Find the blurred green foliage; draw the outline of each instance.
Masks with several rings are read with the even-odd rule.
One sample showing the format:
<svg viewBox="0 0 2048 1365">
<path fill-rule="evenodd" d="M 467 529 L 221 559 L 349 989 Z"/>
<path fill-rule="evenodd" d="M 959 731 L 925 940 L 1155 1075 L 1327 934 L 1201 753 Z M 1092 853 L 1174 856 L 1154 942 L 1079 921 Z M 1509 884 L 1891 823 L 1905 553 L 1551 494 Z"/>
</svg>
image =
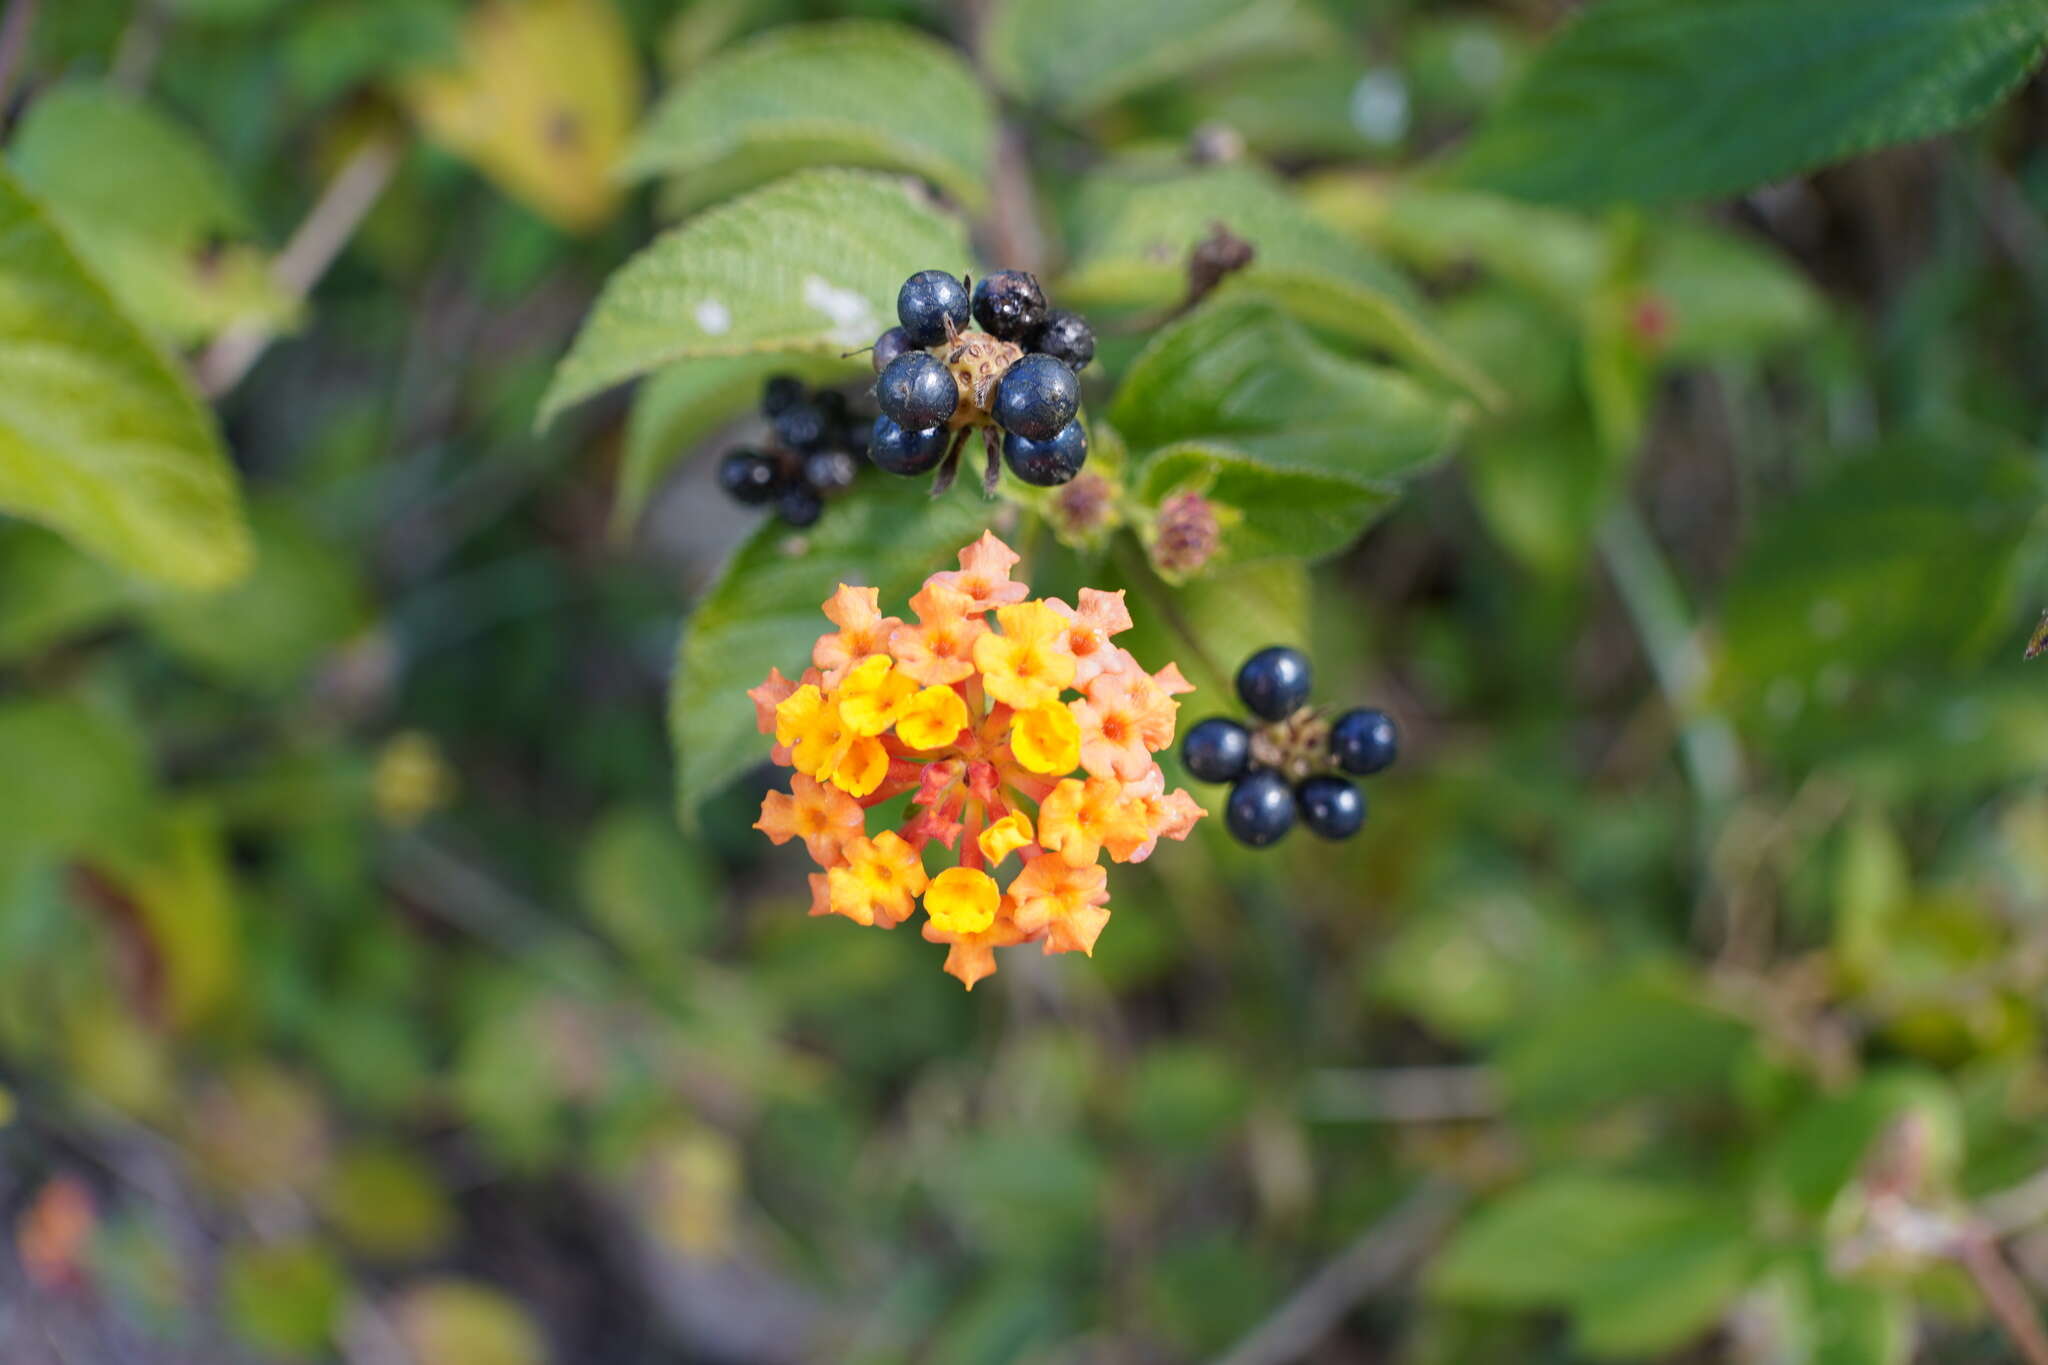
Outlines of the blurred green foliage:
<svg viewBox="0 0 2048 1365">
<path fill-rule="evenodd" d="M 2031 1300 L 2048 1291 L 2048 684 L 2019 659 L 2043 591 L 2042 452 L 2048 416 L 2048 8 L 2039 0 L 1596 0 L 1585 6 L 1404 0 L 845 0 L 0 0 L 0 1270 L 0 1360 L 18 1361 L 683 1362 L 1653 1361 L 1847 1365 L 2045 1360 Z M 1311 649 L 1323 698 L 1386 705 L 1406 743 L 1361 840 L 1252 854 L 1209 829 L 1114 877 L 1115 919 L 1092 960 L 1006 952 L 996 981 L 967 997 L 915 937 L 808 919 L 802 868 L 749 829 L 767 780 L 743 688 L 800 660 L 836 581 L 874 583 L 895 601 L 988 523 L 1005 527 L 1040 592 L 1129 587 L 1139 657 L 1178 660 L 1198 686 L 1184 719 L 1225 711 L 1235 661 L 1276 640 Z M 802 537 L 721 501 L 708 469 L 759 429 L 758 386 L 781 371 L 864 398 L 869 342 L 910 270 L 1030 264 L 1101 333 L 1084 388 L 1102 507 L 1086 525 L 1055 495 L 862 483 Z M 1219 511 L 1214 558 L 1158 564 L 1160 507 L 1196 491 Z M 1221 229 L 1255 249 L 1250 265 L 1191 298 L 1189 254 Z"/>
</svg>

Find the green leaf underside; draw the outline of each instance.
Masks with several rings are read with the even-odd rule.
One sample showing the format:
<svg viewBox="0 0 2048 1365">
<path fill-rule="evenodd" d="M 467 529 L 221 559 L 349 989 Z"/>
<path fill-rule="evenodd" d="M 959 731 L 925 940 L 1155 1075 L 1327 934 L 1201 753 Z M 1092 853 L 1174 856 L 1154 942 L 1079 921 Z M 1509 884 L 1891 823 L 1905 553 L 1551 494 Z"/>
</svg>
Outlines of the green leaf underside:
<svg viewBox="0 0 2048 1365">
<path fill-rule="evenodd" d="M 765 761 L 773 740 L 758 733 L 746 690 L 762 682 L 773 666 L 794 679 L 809 665 L 811 645 L 832 627 L 820 610 L 838 583 L 878 587 L 884 613 L 902 616 L 909 594 L 934 570 L 954 567 L 956 553 L 976 539 L 997 508 L 964 487 L 934 500 L 921 481 L 864 488 L 830 507 L 799 554 L 787 553 L 793 538 L 783 524 L 767 519 L 732 559 L 685 626 L 670 695 L 670 729 L 677 755 L 677 801 L 686 821 L 705 798 L 747 768 Z"/>
<path fill-rule="evenodd" d="M 1103 172 L 1084 184 L 1074 210 L 1075 262 L 1061 285 L 1061 299 L 1076 306 L 1147 308 L 1172 304 L 1186 295 L 1188 253 L 1219 225 L 1254 245 L 1256 256 L 1247 268 L 1225 280 L 1218 292 L 1252 291 L 1281 302 L 1296 318 L 1332 333 L 1386 349 L 1490 400 L 1494 386 L 1449 348 L 1428 324 L 1411 285 L 1367 247 L 1313 217 L 1266 171 L 1240 163 L 1163 177 Z"/>
<path fill-rule="evenodd" d="M 1301 0 L 1032 0 L 1005 0 L 991 15 L 981 46 L 991 67 L 1006 88 L 1024 98 L 1078 117 L 1129 94 L 1198 71 L 1256 59 L 1315 52 L 1332 38 L 1330 26 Z"/>
<path fill-rule="evenodd" d="M 812 169 L 795 174 L 709 211 L 658 238 L 613 274 L 556 374 L 539 413 L 543 425 L 561 410 L 611 386 L 682 359 L 776 351 L 834 356 L 869 345 L 894 321 L 894 299 L 905 277 L 924 267 L 962 271 L 970 257 L 963 227 L 899 177 L 848 169 Z"/>
<path fill-rule="evenodd" d="M 901 26 L 857 20 L 774 29 L 694 71 L 656 107 L 628 153 L 622 170 L 633 177 L 677 177 L 675 207 L 686 210 L 805 165 L 849 165 L 919 174 L 975 211 L 985 207 L 994 122 L 993 103 L 955 51 Z"/>
<path fill-rule="evenodd" d="M 184 587 L 217 587 L 238 578 L 249 566 L 250 548 L 235 482 L 211 418 L 174 367 L 115 305 L 104 287 L 90 275 L 39 208 L 4 174 L 0 174 L 0 508 L 49 526 L 124 570 Z"/>
<path fill-rule="evenodd" d="M 766 378 L 786 371 L 812 382 L 828 382 L 866 369 L 863 356 L 844 361 L 835 358 L 770 354 L 712 357 L 682 362 L 651 376 L 636 394 L 628 423 L 613 522 L 615 534 L 630 531 L 673 464 L 692 453 L 698 442 L 720 425 L 755 406 Z"/>
<path fill-rule="evenodd" d="M 1666 201 L 1731 193 L 1892 143 L 1930 136 L 1981 117 L 2039 62 L 2048 36 L 2048 0 L 1716 0 L 1606 0 L 1586 8 L 1541 53 L 1521 84 L 1492 114 L 1451 168 L 1453 178 L 1531 199 L 1578 203 Z"/>
</svg>

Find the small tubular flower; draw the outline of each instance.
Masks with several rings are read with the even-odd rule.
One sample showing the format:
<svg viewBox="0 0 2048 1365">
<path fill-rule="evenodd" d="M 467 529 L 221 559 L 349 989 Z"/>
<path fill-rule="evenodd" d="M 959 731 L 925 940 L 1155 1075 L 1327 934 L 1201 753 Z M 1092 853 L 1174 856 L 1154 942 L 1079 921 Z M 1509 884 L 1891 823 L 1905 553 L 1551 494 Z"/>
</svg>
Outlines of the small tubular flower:
<svg viewBox="0 0 2048 1365">
<path fill-rule="evenodd" d="M 1142 861 L 1162 838 L 1183 839 L 1204 812 L 1185 791 L 1168 792 L 1154 754 L 1172 743 L 1177 694 L 1188 686 L 1172 663 L 1151 674 L 1110 638 L 1133 625 L 1122 594 L 1082 589 L 1078 607 L 1030 599 L 1028 586 L 1010 578 L 1019 557 L 991 534 L 960 552 L 960 569 L 933 574 L 910 600 L 915 625 L 884 614 L 875 590 L 841 583 L 825 606 L 834 629 L 817 639 L 807 668 L 795 680 L 776 671 L 749 693 L 760 730 L 774 737 L 773 760 L 796 769 L 787 792 L 770 792 L 755 826 L 778 845 L 800 840 L 820 870 L 810 876 L 811 914 L 840 916 L 866 926 L 894 927 L 924 909 L 923 938 L 949 947 L 943 968 L 969 988 L 996 970 L 996 949 L 1036 941 L 1048 952 L 1091 951 L 1109 916 L 1105 852 L 1112 861 Z M 910 811 L 897 828 L 869 831 L 868 813 L 908 794 Z M 943 870 L 928 874 L 924 855 L 934 844 L 949 851 Z"/>
</svg>

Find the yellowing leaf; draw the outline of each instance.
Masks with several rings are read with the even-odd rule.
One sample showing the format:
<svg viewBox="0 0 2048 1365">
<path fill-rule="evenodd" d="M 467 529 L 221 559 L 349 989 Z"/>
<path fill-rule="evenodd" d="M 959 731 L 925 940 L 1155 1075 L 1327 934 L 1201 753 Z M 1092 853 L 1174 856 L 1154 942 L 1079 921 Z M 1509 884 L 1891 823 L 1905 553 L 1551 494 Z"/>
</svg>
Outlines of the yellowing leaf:
<svg viewBox="0 0 2048 1365">
<path fill-rule="evenodd" d="M 402 95 L 430 137 L 471 162 L 513 196 L 567 231 L 584 232 L 604 223 L 616 209 L 621 192 L 612 174 L 641 101 L 641 79 L 624 25 L 609 0 L 491 0 L 473 11 L 464 26 L 457 65 L 414 77 L 405 84 Z"/>
<path fill-rule="evenodd" d="M 449 1278 L 425 1282 L 405 1293 L 394 1312 L 400 1334 L 415 1360 L 440 1365 L 541 1365 L 547 1357 L 539 1332 L 525 1312 L 505 1294 L 479 1284 Z"/>
</svg>

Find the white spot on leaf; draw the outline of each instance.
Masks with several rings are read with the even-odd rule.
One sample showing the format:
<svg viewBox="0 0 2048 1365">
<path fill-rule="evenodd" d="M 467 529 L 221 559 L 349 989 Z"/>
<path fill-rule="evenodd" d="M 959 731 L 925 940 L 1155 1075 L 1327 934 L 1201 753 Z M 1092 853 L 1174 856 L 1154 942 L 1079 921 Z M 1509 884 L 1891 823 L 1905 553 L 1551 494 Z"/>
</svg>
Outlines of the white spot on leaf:
<svg viewBox="0 0 2048 1365">
<path fill-rule="evenodd" d="M 695 308 L 694 317 L 700 329 L 708 335 L 723 335 L 731 329 L 732 317 L 730 309 L 719 300 L 707 299 Z"/>
<path fill-rule="evenodd" d="M 835 341 L 848 346 L 871 344 L 882 329 L 870 301 L 857 291 L 837 286 L 815 275 L 808 275 L 803 281 L 803 299 L 806 305 L 824 314 L 832 322 L 828 335 Z"/>
</svg>

